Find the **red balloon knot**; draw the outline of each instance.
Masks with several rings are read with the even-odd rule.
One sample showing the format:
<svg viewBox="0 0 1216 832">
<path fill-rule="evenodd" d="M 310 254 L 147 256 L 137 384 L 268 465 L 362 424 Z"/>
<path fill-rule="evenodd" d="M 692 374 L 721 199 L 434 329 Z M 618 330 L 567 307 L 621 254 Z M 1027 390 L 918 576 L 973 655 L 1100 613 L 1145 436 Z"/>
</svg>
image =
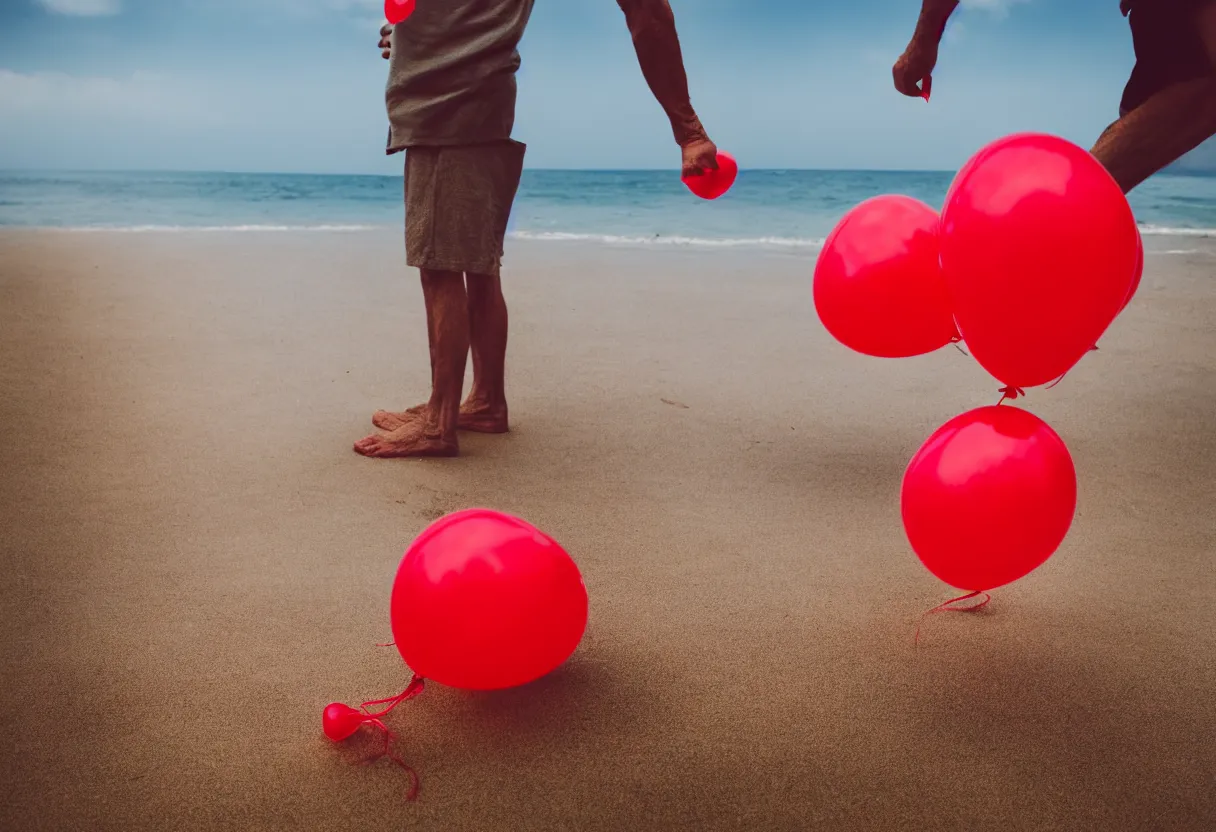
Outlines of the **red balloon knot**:
<svg viewBox="0 0 1216 832">
<path fill-rule="evenodd" d="M 975 591 L 953 598 L 922 614 L 921 621 L 917 627 L 914 638 L 914 645 L 918 646 L 920 633 L 925 618 L 936 613 L 952 611 L 973 613 L 985 607 L 990 602 L 991 597 L 987 592 L 979 591 Z M 984 599 L 978 603 L 967 606 L 959 607 L 954 605 L 962 602 L 981 597 Z"/>
<path fill-rule="evenodd" d="M 1011 401 L 1015 400 L 1026 395 L 1024 389 L 1010 385 L 999 389 L 1001 390 L 997 391 L 1002 394 L 1002 398 L 998 401 L 998 405 L 1003 404 L 1007 399 Z"/>
</svg>

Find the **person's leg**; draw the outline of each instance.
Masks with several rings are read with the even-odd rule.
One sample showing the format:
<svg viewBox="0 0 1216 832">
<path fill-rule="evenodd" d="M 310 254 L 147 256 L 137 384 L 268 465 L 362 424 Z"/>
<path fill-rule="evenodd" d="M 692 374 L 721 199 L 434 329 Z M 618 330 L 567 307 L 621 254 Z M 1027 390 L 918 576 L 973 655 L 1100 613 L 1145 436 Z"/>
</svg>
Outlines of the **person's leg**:
<svg viewBox="0 0 1216 832">
<path fill-rule="evenodd" d="M 505 363 L 508 333 L 508 314 L 499 276 L 468 273 L 467 278 L 468 307 L 473 365 L 473 386 L 461 410 L 460 422 L 463 429 L 491 433 L 508 432 L 508 412 L 505 394 Z"/>
<path fill-rule="evenodd" d="M 406 219 L 405 230 L 407 264 L 420 269 L 426 316 L 432 380 L 431 399 L 423 409 L 421 418 L 383 434 L 373 434 L 355 443 L 355 452 L 374 457 L 428 456 L 452 456 L 457 454 L 456 416 L 461 395 L 469 341 L 467 301 L 462 272 L 458 269 L 444 269 L 436 262 L 435 245 L 443 218 L 437 210 L 443 203 L 439 189 L 445 163 L 445 148 L 413 147 L 407 150 L 404 174 Z"/>
<path fill-rule="evenodd" d="M 1091 150 L 1126 193 L 1163 168 L 1182 157 L 1216 133 L 1216 0 L 1176 0 L 1170 3 L 1136 5 L 1129 16 L 1138 61 L 1125 91 L 1121 117 L 1106 129 Z"/>
<path fill-rule="evenodd" d="M 507 311 L 498 274 L 510 212 L 519 185 L 526 146 L 519 142 L 507 141 L 484 145 L 444 149 L 442 199 L 436 202 L 436 235 L 424 249 L 447 264 L 463 263 L 468 282 L 469 321 L 473 355 L 473 386 L 467 401 L 461 406 L 458 421 L 459 429 L 500 434 L 508 429 L 504 376 L 507 333 Z M 372 416 L 374 425 L 392 431 L 423 416 L 428 405 L 419 405 L 400 412 L 378 411 Z"/>
<path fill-rule="evenodd" d="M 469 347 L 469 312 L 463 276 L 458 272 L 435 271 L 423 268 L 421 272 L 430 346 L 433 385 L 430 399 L 418 417 L 385 433 L 374 434 L 355 443 L 355 451 L 366 456 L 381 457 L 453 456 L 458 454 L 457 421 Z"/>
</svg>

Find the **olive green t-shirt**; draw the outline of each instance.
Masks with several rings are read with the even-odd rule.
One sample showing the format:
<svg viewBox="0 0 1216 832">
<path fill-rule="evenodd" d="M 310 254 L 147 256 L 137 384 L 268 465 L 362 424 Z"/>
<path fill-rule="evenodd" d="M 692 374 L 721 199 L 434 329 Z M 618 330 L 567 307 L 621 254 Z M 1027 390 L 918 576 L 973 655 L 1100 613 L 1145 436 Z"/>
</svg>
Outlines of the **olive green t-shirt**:
<svg viewBox="0 0 1216 832">
<path fill-rule="evenodd" d="M 534 0 L 418 0 L 414 13 L 394 27 L 386 99 L 390 128 L 387 153 L 394 153 L 410 146 L 475 144 L 510 139 L 515 117 L 516 73 L 520 65 L 518 46 L 530 17 Z"/>
</svg>

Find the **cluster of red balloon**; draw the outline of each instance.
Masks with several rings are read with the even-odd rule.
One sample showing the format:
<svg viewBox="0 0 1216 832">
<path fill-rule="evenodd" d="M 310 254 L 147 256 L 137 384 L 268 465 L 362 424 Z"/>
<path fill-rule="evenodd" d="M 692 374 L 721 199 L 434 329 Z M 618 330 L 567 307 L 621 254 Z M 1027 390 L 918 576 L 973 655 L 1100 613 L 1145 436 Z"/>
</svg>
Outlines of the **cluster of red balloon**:
<svg viewBox="0 0 1216 832">
<path fill-rule="evenodd" d="M 422 691 L 423 679 L 463 690 L 486 691 L 525 685 L 553 671 L 568 659 L 583 638 L 588 618 L 588 596 L 578 566 L 555 540 L 521 519 L 488 509 L 468 509 L 444 516 L 425 529 L 406 550 L 396 576 L 390 599 L 391 628 L 399 654 L 416 677 L 398 697 L 362 703 L 361 710 L 333 702 L 323 711 L 322 726 L 327 738 L 344 741 L 366 723 L 380 730 L 386 739 L 383 753 L 412 773 L 411 798 L 417 790 L 417 778 L 391 750 L 392 735 L 379 718 Z M 388 705 L 379 711 L 369 710 L 372 705 Z"/>
<path fill-rule="evenodd" d="M 1057 381 L 1090 351 L 1138 289 L 1143 263 L 1142 244 L 1130 206 L 1115 181 L 1088 151 L 1055 136 L 1017 133 L 989 144 L 967 162 L 950 186 L 940 218 L 931 207 L 909 197 L 890 195 L 869 199 L 848 212 L 826 240 L 814 272 L 814 303 L 825 328 L 841 343 L 863 354 L 909 358 L 962 339 L 978 363 L 1005 386 L 1000 392 L 1012 400 L 1029 388 Z M 1046 561 L 1062 543 L 1076 510 L 1076 475 L 1071 457 L 1061 438 L 1041 419 L 1022 409 L 1000 404 L 965 412 L 939 428 L 912 458 L 902 482 L 901 509 L 908 540 L 925 566 L 944 582 L 975 595 L 1020 579 Z"/>
</svg>

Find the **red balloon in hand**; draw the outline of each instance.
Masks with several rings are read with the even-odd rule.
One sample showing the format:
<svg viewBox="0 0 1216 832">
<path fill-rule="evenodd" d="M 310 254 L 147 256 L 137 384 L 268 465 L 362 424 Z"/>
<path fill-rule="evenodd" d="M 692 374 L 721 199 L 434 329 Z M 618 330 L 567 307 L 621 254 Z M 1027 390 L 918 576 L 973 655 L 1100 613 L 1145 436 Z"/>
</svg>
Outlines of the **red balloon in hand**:
<svg viewBox="0 0 1216 832">
<path fill-rule="evenodd" d="M 1038 417 L 1017 407 L 1004 405 L 979 408 L 955 417 L 932 434 L 911 460 L 902 483 L 901 508 L 906 534 L 916 554 L 935 576 L 954 587 L 975 592 L 988 590 L 1015 581 L 1037 568 L 1055 552 L 1067 534 L 1075 512 L 1077 489 L 1074 463 L 1060 436 Z"/>
<path fill-rule="evenodd" d="M 416 4 L 416 0 L 385 0 L 385 6 L 384 10 L 387 21 L 392 25 L 396 25 L 403 21 L 411 15 L 415 9 Z"/>
<path fill-rule="evenodd" d="M 968 162 L 950 187 L 941 221 L 941 264 L 957 324 L 973 358 L 1005 385 L 1026 388 L 1045 384 L 1063 375 L 1091 349 L 1119 312 L 1129 292 L 1136 254 L 1137 232 L 1133 214 L 1117 183 L 1089 152 L 1063 139 L 1041 134 L 1018 134 L 991 143 Z"/>
<path fill-rule="evenodd" d="M 571 655 L 584 635 L 588 614 L 588 596 L 577 566 L 557 542 L 521 519 L 487 509 L 471 509 L 447 515 L 424 530 L 404 554 L 391 594 L 391 622 L 395 643 L 406 664 L 420 676 L 448 686 L 472 690 L 491 690 L 526 684 L 553 671 Z"/>
<path fill-rule="evenodd" d="M 815 267 L 813 283 L 814 303 L 823 324 L 840 343 L 863 354 L 881 357 L 906 357 L 928 353 L 958 338 L 946 287 L 938 264 L 938 213 L 929 206 L 908 196 L 886 195 L 866 200 L 847 213 L 826 240 Z"/>
<path fill-rule="evenodd" d="M 716 157 L 718 169 L 705 171 L 700 175 L 682 177 L 682 181 L 695 195 L 708 200 L 716 199 L 728 191 L 732 186 L 737 176 L 738 170 L 737 162 L 732 155 L 723 151 L 718 151 Z"/>
</svg>

